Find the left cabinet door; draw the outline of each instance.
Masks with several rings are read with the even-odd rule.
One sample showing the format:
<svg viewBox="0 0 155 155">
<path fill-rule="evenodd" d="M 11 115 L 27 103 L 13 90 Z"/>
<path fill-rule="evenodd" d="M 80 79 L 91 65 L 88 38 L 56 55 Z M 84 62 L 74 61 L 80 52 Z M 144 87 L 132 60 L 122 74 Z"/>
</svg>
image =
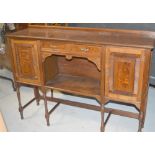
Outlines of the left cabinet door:
<svg viewBox="0 0 155 155">
<path fill-rule="evenodd" d="M 23 83 L 30 84 L 37 84 L 39 85 L 41 81 L 40 78 L 39 58 L 38 52 L 39 53 L 37 45 L 37 41 L 18 40 L 11 40 L 12 50 L 13 61 L 15 76 L 16 80 Z"/>
</svg>

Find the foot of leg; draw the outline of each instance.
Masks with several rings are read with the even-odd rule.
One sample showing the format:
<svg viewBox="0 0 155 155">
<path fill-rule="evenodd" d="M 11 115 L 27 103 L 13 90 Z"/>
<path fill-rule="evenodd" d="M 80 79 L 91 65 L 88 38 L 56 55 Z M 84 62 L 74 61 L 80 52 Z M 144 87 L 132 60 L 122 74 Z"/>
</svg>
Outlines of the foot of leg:
<svg viewBox="0 0 155 155">
<path fill-rule="evenodd" d="M 105 105 L 101 104 L 101 124 L 100 131 L 103 132 L 105 131 L 104 118 L 104 106 Z"/>
<path fill-rule="evenodd" d="M 138 132 L 141 132 L 142 130 L 142 122 L 143 121 L 139 120 L 139 125 Z"/>
<path fill-rule="evenodd" d="M 23 114 L 23 108 L 21 102 L 20 89 L 20 88 L 19 84 L 16 84 L 17 94 L 17 96 L 19 104 L 19 110 L 21 117 L 21 119 L 24 119 Z"/>
<path fill-rule="evenodd" d="M 45 115 L 46 120 L 47 124 L 47 126 L 50 126 L 49 117 L 49 115 Z"/>
<path fill-rule="evenodd" d="M 22 119 L 24 119 L 23 114 L 23 108 L 21 107 L 20 106 L 19 110 L 21 118 Z"/>
<path fill-rule="evenodd" d="M 143 112 L 140 112 L 139 117 L 139 123 L 138 132 L 141 132 L 144 124 L 143 119 Z"/>
<path fill-rule="evenodd" d="M 48 102 L 47 104 L 46 93 L 46 91 L 47 90 L 43 89 L 43 94 L 44 100 L 45 112 L 45 116 L 47 124 L 48 127 L 50 125 L 49 118 L 48 105 L 47 106 Z"/>
<path fill-rule="evenodd" d="M 37 105 L 39 105 L 39 100 L 40 102 L 39 96 L 40 96 L 38 87 L 35 87 L 34 90 L 34 97 L 35 95 Z"/>
</svg>

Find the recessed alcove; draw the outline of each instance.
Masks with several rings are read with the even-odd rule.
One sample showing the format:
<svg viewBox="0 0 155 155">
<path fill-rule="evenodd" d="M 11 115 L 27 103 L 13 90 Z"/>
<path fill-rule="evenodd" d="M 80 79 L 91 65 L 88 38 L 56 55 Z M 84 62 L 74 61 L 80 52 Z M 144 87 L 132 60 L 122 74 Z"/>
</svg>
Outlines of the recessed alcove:
<svg viewBox="0 0 155 155">
<path fill-rule="evenodd" d="M 98 98 L 100 95 L 100 75 L 101 73 L 97 67 L 95 63 L 85 58 L 71 57 L 62 56 L 58 55 L 51 55 L 46 58 L 44 62 L 45 82 L 44 80 L 46 87 L 47 87 L 52 89 L 75 94 L 80 95 L 93 97 Z"/>
</svg>

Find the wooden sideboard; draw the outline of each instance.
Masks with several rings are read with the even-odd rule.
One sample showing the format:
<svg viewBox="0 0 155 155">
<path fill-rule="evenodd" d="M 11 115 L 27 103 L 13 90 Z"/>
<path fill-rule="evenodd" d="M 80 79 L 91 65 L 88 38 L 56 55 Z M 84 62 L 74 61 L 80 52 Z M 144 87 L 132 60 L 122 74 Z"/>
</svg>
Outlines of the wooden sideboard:
<svg viewBox="0 0 155 155">
<path fill-rule="evenodd" d="M 148 91 L 150 66 L 152 50 L 154 48 L 155 38 L 155 32 L 127 30 L 106 29 L 84 28 L 62 27 L 54 27 L 50 28 L 29 28 L 12 33 L 7 35 L 7 40 L 9 45 L 12 62 L 13 71 L 17 89 L 17 95 L 19 102 L 19 111 L 23 120 L 23 110 L 31 103 L 36 100 L 38 105 L 40 100 L 44 100 L 45 106 L 45 114 L 47 125 L 50 125 L 49 116 L 60 104 L 64 104 L 99 111 L 101 114 L 101 131 L 105 131 L 105 126 L 111 114 L 123 116 L 137 119 L 139 123 L 138 131 L 141 131 L 144 126 L 147 104 Z M 57 90 L 64 93 L 93 98 L 98 101 L 98 105 L 90 105 L 90 104 L 74 102 L 53 97 L 53 90 Z M 34 89 L 34 98 L 24 105 L 21 103 L 20 88 L 23 85 L 32 86 Z M 104 106 L 110 102 L 112 102 L 126 105 L 126 111 L 116 109 L 108 108 Z M 53 101 L 57 103 L 51 110 L 48 110 L 48 105 L 47 101 Z M 136 107 L 137 113 L 129 112 L 128 110 L 128 106 Z M 47 91 L 51 89 L 51 97 L 47 96 Z M 104 118 L 104 113 L 108 113 L 107 118 Z M 41 90 L 43 95 L 40 94 L 39 90 Z"/>
</svg>

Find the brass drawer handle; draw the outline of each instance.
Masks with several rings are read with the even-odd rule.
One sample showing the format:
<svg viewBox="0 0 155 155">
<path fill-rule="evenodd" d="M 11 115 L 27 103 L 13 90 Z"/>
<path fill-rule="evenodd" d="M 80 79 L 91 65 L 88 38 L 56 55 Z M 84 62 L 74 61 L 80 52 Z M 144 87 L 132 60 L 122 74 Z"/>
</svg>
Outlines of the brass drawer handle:
<svg viewBox="0 0 155 155">
<path fill-rule="evenodd" d="M 81 48 L 80 50 L 86 52 L 90 50 L 87 48 Z"/>
</svg>

